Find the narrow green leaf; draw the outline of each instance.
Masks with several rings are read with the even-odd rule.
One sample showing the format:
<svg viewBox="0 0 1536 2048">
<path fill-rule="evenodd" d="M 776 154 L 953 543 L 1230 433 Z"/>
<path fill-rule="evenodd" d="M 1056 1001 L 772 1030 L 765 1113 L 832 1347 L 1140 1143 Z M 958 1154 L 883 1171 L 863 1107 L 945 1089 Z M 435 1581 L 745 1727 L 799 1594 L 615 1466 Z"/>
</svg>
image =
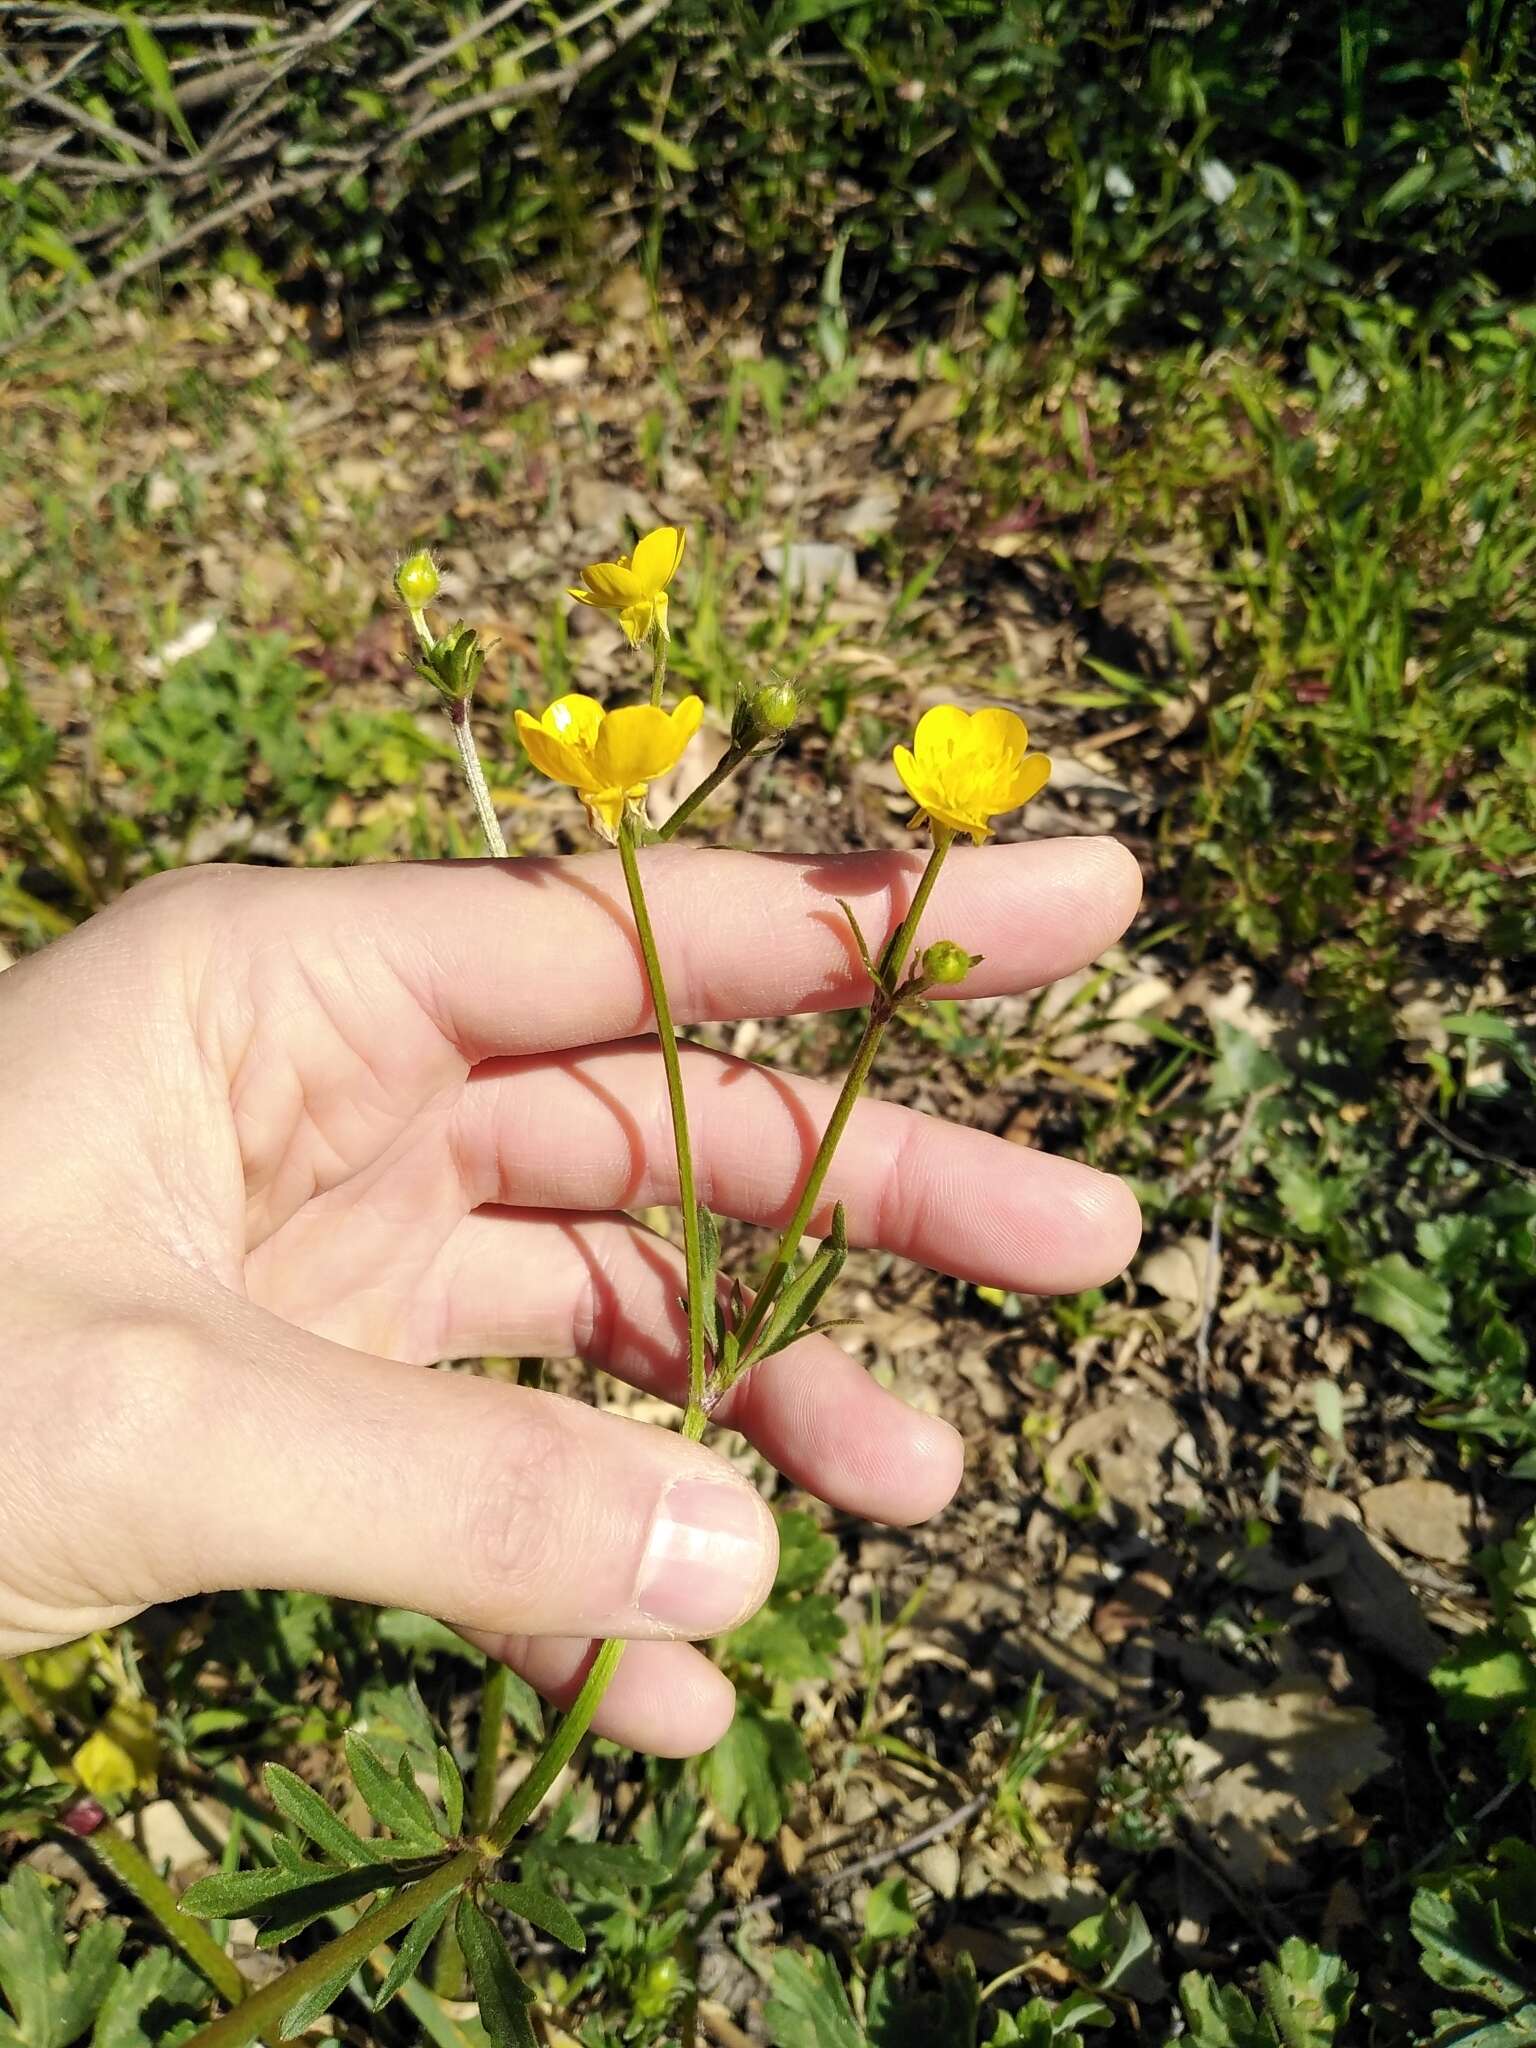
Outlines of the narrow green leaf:
<svg viewBox="0 0 1536 2048">
<path fill-rule="evenodd" d="M 841 1202 L 834 1209 L 831 1231 L 805 1269 L 785 1286 L 757 1343 L 753 1347 L 753 1362 L 780 1351 L 796 1340 L 841 1272 L 847 1256 L 846 1216 Z"/>
<path fill-rule="evenodd" d="M 278 2034 L 280 2040 L 290 2040 L 305 2032 L 339 1997 L 357 1971 L 358 1965 L 348 1957 L 336 1966 L 317 1984 L 295 2001 L 281 2017 Z"/>
<path fill-rule="evenodd" d="M 170 123 L 189 153 L 195 154 L 197 145 L 177 100 L 169 66 L 159 42 L 150 30 L 132 14 L 124 11 L 122 18 L 124 31 L 131 57 L 142 78 L 152 104 Z"/>
<path fill-rule="evenodd" d="M 192 1884 L 179 1900 L 183 1910 L 199 1918 L 234 1918 L 260 1912 L 284 1893 L 327 1878 L 355 1874 L 340 1867 L 307 1864 L 298 1869 L 282 1867 L 214 1874 Z"/>
<path fill-rule="evenodd" d="M 381 2009 L 408 1983 L 428 1951 L 457 1895 L 451 1894 L 427 1909 L 407 1930 L 375 1997 L 375 2011 Z"/>
<path fill-rule="evenodd" d="M 502 1935 L 466 1892 L 459 1897 L 454 1927 L 480 2006 L 480 2019 L 497 2048 L 538 2048 L 527 2011 L 533 1996 L 517 1973 Z"/>
<path fill-rule="evenodd" d="M 353 1867 L 380 1860 L 380 1845 L 365 1843 L 347 1826 L 316 1791 L 283 1766 L 269 1763 L 263 1772 L 267 1793 L 282 1814 L 302 1830 L 334 1862 Z"/>
<path fill-rule="evenodd" d="M 465 1799 L 463 1779 L 455 1760 L 447 1748 L 440 1745 L 436 1753 L 437 1776 L 444 1807 L 447 1832 L 451 1837 L 457 1837 L 462 1827 Z"/>
<path fill-rule="evenodd" d="M 441 1846 L 442 1840 L 431 1811 L 414 1782 L 392 1775 L 372 1747 L 358 1735 L 347 1733 L 345 1745 L 350 1770 L 364 1800 L 376 1821 L 404 1839 L 426 1846 Z"/>
<path fill-rule="evenodd" d="M 576 1952 L 584 1953 L 587 1945 L 585 1933 L 576 1917 L 565 1903 L 541 1886 L 523 1882 L 498 1882 L 487 1886 L 487 1892 L 496 1902 Z"/>
<path fill-rule="evenodd" d="M 851 905 L 847 900 L 840 897 L 835 899 L 849 924 L 859 955 L 872 984 L 879 988 L 884 984 L 870 953 L 867 942 Z"/>
</svg>

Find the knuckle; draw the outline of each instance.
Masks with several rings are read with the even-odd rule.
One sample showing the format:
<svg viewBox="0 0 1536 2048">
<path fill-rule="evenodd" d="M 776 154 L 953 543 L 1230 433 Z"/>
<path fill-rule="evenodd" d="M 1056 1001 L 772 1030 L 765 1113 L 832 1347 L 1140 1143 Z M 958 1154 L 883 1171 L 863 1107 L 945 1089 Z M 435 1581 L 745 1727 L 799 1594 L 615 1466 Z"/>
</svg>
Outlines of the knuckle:
<svg viewBox="0 0 1536 2048">
<path fill-rule="evenodd" d="M 570 1433 L 558 1413 L 561 1397 L 540 1393 L 512 1402 L 498 1402 L 494 1423 L 483 1430 L 459 1477 L 456 1514 L 459 1554 L 475 1613 L 458 1618 L 510 1627 L 539 1587 L 559 1579 L 566 1546 L 566 1504 L 581 1497 L 581 1474 L 574 1470 Z"/>
</svg>

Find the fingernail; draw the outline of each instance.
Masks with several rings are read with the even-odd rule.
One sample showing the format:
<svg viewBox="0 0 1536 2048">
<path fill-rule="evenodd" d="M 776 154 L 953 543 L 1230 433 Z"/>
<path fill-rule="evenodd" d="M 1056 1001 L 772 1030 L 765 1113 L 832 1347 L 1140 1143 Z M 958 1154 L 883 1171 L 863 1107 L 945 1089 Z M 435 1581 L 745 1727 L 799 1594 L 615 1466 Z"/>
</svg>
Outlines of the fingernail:
<svg viewBox="0 0 1536 2048">
<path fill-rule="evenodd" d="M 741 1621 L 767 1591 L 772 1569 L 772 1521 L 755 1492 L 732 1481 L 689 1478 L 677 1481 L 664 1495 L 647 1543 L 637 1586 L 637 1606 L 650 1620 L 681 1635 L 700 1636 L 720 1633 Z"/>
</svg>

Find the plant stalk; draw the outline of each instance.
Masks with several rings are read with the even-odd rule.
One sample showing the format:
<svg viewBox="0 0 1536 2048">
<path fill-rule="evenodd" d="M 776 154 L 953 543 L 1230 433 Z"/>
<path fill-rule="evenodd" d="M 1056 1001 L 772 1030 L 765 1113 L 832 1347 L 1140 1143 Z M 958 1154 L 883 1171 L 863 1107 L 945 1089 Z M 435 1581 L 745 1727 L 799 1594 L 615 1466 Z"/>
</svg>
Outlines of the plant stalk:
<svg viewBox="0 0 1536 2048">
<path fill-rule="evenodd" d="M 653 707 L 659 708 L 662 704 L 668 665 L 669 642 L 667 634 L 653 625 L 651 635 L 653 667 L 650 702 Z"/>
<path fill-rule="evenodd" d="M 688 796 L 684 798 L 656 831 L 655 838 L 659 841 L 669 841 L 716 789 L 750 756 L 752 749 L 738 747 L 732 743 L 715 767 Z"/>
<path fill-rule="evenodd" d="M 266 2036 L 275 2041 L 280 2018 L 299 1997 L 326 1981 L 345 1960 L 361 1965 L 378 1945 L 402 1931 L 438 1900 L 455 1893 L 479 1870 L 486 1857 L 479 1846 L 467 1848 L 428 1875 L 389 1894 L 344 1933 L 317 1950 L 296 1967 L 246 1996 L 243 2002 L 190 2038 L 185 2048 L 244 2048 Z"/>
<path fill-rule="evenodd" d="M 688 1398 L 685 1422 L 704 1415 L 705 1373 L 703 1271 L 698 1206 L 685 1100 L 675 1027 L 640 876 L 632 822 L 627 816 L 620 827 L 619 851 L 650 989 L 670 1101 L 683 1227 L 688 1317 Z"/>
<path fill-rule="evenodd" d="M 755 1299 L 739 1331 L 740 1356 L 747 1356 L 752 1340 L 760 1332 L 793 1265 L 794 1257 L 817 1203 L 829 1168 L 859 1095 L 868 1078 L 893 1011 L 892 998 L 941 867 L 954 837 L 952 832 L 935 825 L 933 849 L 905 917 L 883 951 L 877 966 L 880 978 L 854 1059 L 833 1109 L 795 1209 L 757 1289 Z M 717 1393 L 723 1393 L 730 1382 L 722 1380 Z"/>
<path fill-rule="evenodd" d="M 543 1800 L 585 1736 L 627 1646 L 623 1639 L 612 1639 L 601 1643 L 579 1694 L 546 1744 L 527 1779 L 514 1791 L 485 1840 L 496 1855 L 503 1853 Z"/>
<path fill-rule="evenodd" d="M 451 703 L 448 708 L 450 723 L 488 852 L 494 858 L 506 858 L 508 850 L 493 806 L 471 727 L 469 701 L 460 699 Z"/>
</svg>

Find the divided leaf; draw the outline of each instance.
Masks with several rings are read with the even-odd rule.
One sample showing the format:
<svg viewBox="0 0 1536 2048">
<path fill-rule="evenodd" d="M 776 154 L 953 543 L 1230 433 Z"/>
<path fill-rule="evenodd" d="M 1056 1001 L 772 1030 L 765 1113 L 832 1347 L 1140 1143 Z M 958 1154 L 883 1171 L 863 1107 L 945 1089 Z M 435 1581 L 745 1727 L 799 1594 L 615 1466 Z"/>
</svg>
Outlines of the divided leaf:
<svg viewBox="0 0 1536 2048">
<path fill-rule="evenodd" d="M 774 1956 L 772 1992 L 763 2013 L 775 2048 L 869 2048 L 864 2033 L 854 2017 L 843 1983 L 831 1958 L 819 1950 L 803 1955 L 784 1949 Z"/>
<path fill-rule="evenodd" d="M 465 1802 L 465 1792 L 462 1776 L 450 1751 L 440 1744 L 436 1753 L 437 1773 L 440 1792 L 443 1801 L 447 1831 L 450 1836 L 457 1837 L 462 1827 Z"/>
<path fill-rule="evenodd" d="M 485 1887 L 488 1895 L 505 1908 L 578 1953 L 584 1953 L 587 1945 L 586 1936 L 579 1922 L 566 1904 L 543 1887 L 528 1882 L 496 1882 Z"/>
<path fill-rule="evenodd" d="M 283 1766 L 269 1763 L 264 1770 L 264 1781 L 270 1798 L 279 1811 L 304 1832 L 329 1859 L 345 1866 L 357 1866 L 378 1861 L 389 1852 L 382 1845 L 366 1843 L 347 1826 L 316 1791 Z"/>
<path fill-rule="evenodd" d="M 753 1364 L 783 1349 L 797 1339 L 840 1274 L 848 1251 L 845 1210 L 840 1202 L 835 1206 L 829 1234 L 801 1272 L 786 1283 L 748 1357 Z"/>
<path fill-rule="evenodd" d="M 481 2020 L 496 2048 L 537 2048 L 537 2041 L 527 2012 L 533 1996 L 517 1973 L 503 1936 L 466 1892 L 458 1900 L 454 1929 L 479 2003 Z"/>
<path fill-rule="evenodd" d="M 375 1820 L 406 1842 L 426 1849 L 446 1846 L 431 1809 L 416 1784 L 407 1755 L 401 1758 L 398 1774 L 392 1774 L 372 1747 L 361 1737 L 349 1731 L 345 1740 L 348 1764 L 359 1791 Z"/>
<path fill-rule="evenodd" d="M 27 2048 L 66 2048 L 86 2031 L 105 1999 L 118 1971 L 117 1956 L 126 1930 L 119 1923 L 102 1920 L 85 1928 L 70 1950 L 63 1931 L 64 1893 L 52 1893 L 37 1872 L 23 1865 L 0 1891 L 0 1989 L 16 2023 L 8 2034 Z"/>
<path fill-rule="evenodd" d="M 415 1974 L 455 1901 L 456 1894 L 451 1894 L 430 1907 L 413 1922 L 403 1937 L 375 1998 L 375 2010 L 381 2010 Z"/>
<path fill-rule="evenodd" d="M 334 1967 L 313 1987 L 294 2001 L 284 2013 L 279 2023 L 279 2039 L 286 2041 L 303 2034 L 338 1998 L 357 1971 L 358 1965 L 349 1958 Z"/>
</svg>

